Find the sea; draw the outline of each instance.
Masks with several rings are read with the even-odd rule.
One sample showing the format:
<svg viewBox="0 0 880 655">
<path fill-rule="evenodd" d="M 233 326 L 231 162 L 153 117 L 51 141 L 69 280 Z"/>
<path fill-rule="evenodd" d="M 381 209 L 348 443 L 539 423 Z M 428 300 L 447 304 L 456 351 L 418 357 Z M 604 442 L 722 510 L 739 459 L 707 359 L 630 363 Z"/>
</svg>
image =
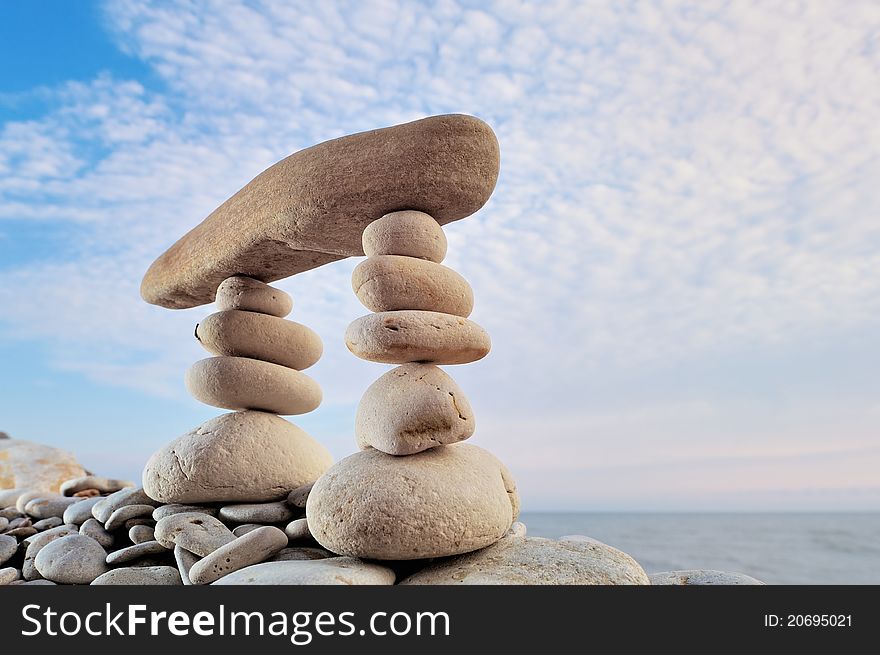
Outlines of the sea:
<svg viewBox="0 0 880 655">
<path fill-rule="evenodd" d="M 745 573 L 769 584 L 880 584 L 880 513 L 560 513 L 524 512 L 519 519 L 526 524 L 529 535 L 556 538 L 566 535 L 579 534 L 590 536 L 627 553 L 637 560 L 648 573 L 688 569 L 711 569 Z"/>
</svg>

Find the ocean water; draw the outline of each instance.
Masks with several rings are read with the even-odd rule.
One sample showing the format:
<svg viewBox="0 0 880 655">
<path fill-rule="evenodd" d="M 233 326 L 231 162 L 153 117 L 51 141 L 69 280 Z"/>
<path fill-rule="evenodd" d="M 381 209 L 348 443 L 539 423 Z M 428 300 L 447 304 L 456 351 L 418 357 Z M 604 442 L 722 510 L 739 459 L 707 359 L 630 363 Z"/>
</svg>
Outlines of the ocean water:
<svg viewBox="0 0 880 655">
<path fill-rule="evenodd" d="M 524 513 L 519 519 L 526 524 L 529 535 L 557 538 L 569 534 L 584 534 L 622 550 L 636 559 L 648 573 L 671 570 L 704 568 L 746 573 L 769 584 L 880 584 L 880 513 Z"/>
</svg>

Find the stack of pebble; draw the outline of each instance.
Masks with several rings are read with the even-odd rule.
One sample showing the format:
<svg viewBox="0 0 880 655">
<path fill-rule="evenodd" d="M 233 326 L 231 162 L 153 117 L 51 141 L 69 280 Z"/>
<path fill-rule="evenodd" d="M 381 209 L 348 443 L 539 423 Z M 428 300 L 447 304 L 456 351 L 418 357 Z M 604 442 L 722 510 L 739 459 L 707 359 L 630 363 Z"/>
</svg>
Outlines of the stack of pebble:
<svg viewBox="0 0 880 655">
<path fill-rule="evenodd" d="M 361 451 L 334 465 L 315 485 L 307 505 L 308 523 L 316 540 L 334 553 L 380 560 L 408 560 L 456 555 L 488 547 L 503 537 L 517 517 L 519 502 L 514 482 L 505 467 L 494 456 L 477 446 L 460 444 L 474 434 L 475 420 L 469 402 L 457 384 L 438 365 L 467 364 L 487 355 L 491 342 L 485 330 L 467 319 L 473 308 L 473 294 L 466 280 L 442 264 L 448 246 L 441 226 L 428 214 L 418 211 L 397 211 L 372 222 L 363 233 L 363 248 L 367 258 L 353 272 L 353 288 L 360 301 L 374 313 L 352 322 L 345 335 L 348 348 L 357 356 L 370 361 L 401 365 L 385 373 L 365 393 L 357 409 L 355 432 Z"/>
<path fill-rule="evenodd" d="M 314 481 L 332 464 L 332 457 L 326 449 L 298 427 L 276 415 L 304 414 L 317 408 L 322 399 L 321 389 L 316 382 L 301 371 L 315 364 L 323 352 L 319 336 L 306 326 L 285 319 L 293 307 L 290 295 L 252 278 L 233 276 L 220 283 L 215 297 L 219 311 L 196 326 L 195 337 L 214 356 L 195 363 L 186 374 L 186 387 L 196 399 L 213 406 L 236 411 L 208 421 L 155 453 L 146 465 L 143 476 L 144 489 L 150 498 L 166 503 L 255 502 L 280 500 L 291 490 Z"/>
</svg>

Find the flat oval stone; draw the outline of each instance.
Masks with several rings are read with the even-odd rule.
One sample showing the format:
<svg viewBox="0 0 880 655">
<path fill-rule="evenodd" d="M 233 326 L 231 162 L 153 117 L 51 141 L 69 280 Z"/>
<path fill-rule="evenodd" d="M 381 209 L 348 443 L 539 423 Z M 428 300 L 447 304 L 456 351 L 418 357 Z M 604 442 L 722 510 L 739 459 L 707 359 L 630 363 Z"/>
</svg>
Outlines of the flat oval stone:
<svg viewBox="0 0 880 655">
<path fill-rule="evenodd" d="M 92 510 L 93 517 L 103 524 L 107 521 L 113 512 L 122 507 L 130 505 L 151 505 L 155 506 L 159 504 L 148 496 L 145 492 L 143 488 L 125 488 L 101 499 L 93 505 Z"/>
<path fill-rule="evenodd" d="M 0 586 L 7 585 L 11 583 L 20 579 L 21 573 L 19 570 L 11 567 L 6 567 L 4 568 L 0 568 Z"/>
<path fill-rule="evenodd" d="M 113 531 L 120 528 L 125 527 L 127 521 L 131 519 L 142 517 L 151 517 L 155 506 L 144 504 L 136 504 L 134 505 L 127 505 L 116 510 L 109 516 L 104 526 L 106 530 Z"/>
<path fill-rule="evenodd" d="M 175 503 L 220 502 L 262 502 L 282 499 L 293 489 L 316 480 L 332 463 L 332 457 L 327 449 L 298 427 L 279 417 L 263 412 L 237 412 L 219 416 L 170 443 L 151 457 L 144 470 L 144 487 L 151 496 L 164 502 Z"/>
<path fill-rule="evenodd" d="M 339 138 L 302 150 L 264 171 L 171 247 L 148 269 L 140 289 L 145 301 L 171 308 L 191 307 L 213 301 L 218 284 L 231 275 L 244 274 L 268 283 L 349 256 L 363 254 L 361 236 L 368 223 L 393 210 L 414 209 L 426 212 L 442 225 L 473 214 L 488 200 L 497 179 L 500 159 L 498 143 L 490 127 L 473 116 L 445 115 Z"/>
<path fill-rule="evenodd" d="M 194 564 L 189 571 L 189 578 L 194 585 L 211 583 L 232 572 L 264 561 L 287 546 L 288 540 L 284 532 L 274 526 L 263 526 L 226 544 Z"/>
<path fill-rule="evenodd" d="M 232 310 L 211 314 L 196 326 L 195 337 L 209 353 L 220 356 L 241 357 L 265 361 L 296 370 L 303 370 L 312 366 L 319 360 L 323 352 L 322 341 L 316 333 L 305 325 L 276 317 L 244 311 Z"/>
<path fill-rule="evenodd" d="M 4 517 L 0 517 L 0 532 L 4 531 L 8 527 L 9 521 L 8 519 Z"/>
<path fill-rule="evenodd" d="M 4 564 L 15 555 L 18 549 L 18 541 L 13 537 L 4 534 L 0 534 L 0 565 Z"/>
<path fill-rule="evenodd" d="M 64 481 L 60 487 L 60 494 L 67 496 L 72 496 L 77 493 L 88 490 L 96 490 L 102 494 L 110 494 L 125 488 L 131 488 L 136 487 L 135 483 L 130 481 L 113 479 L 99 476 L 88 475 Z"/>
<path fill-rule="evenodd" d="M 289 561 L 310 560 L 323 559 L 335 556 L 331 553 L 321 548 L 302 546 L 284 548 L 267 561 Z"/>
<path fill-rule="evenodd" d="M 596 541 L 588 542 L 562 541 L 532 537 L 508 537 L 485 549 L 432 564 L 403 580 L 400 584 L 406 585 L 421 584 L 445 585 L 452 584 L 538 585 L 650 585 L 647 575 L 635 560 L 618 550 Z"/>
<path fill-rule="evenodd" d="M 398 364 L 414 362 L 441 364 L 461 364 L 476 361 L 486 356 L 491 348 L 490 338 L 483 328 L 463 317 L 428 311 L 404 310 L 370 314 L 357 319 L 349 325 L 345 335 L 346 345 L 353 354 L 365 360 L 383 363 Z"/>
<path fill-rule="evenodd" d="M 398 255 L 422 259 L 437 263 L 443 262 L 447 251 L 447 239 L 441 227 L 434 218 L 424 212 L 409 210 L 403 210 L 387 214 L 368 225 L 362 235 L 362 245 L 364 253 L 367 257 L 386 255 Z"/>
<path fill-rule="evenodd" d="M 294 541 L 307 540 L 312 538 L 306 518 L 301 518 L 290 522 L 285 528 L 285 533 L 290 541 Z"/>
<path fill-rule="evenodd" d="M 45 579 L 62 584 L 89 584 L 96 578 L 108 570 L 105 560 L 107 554 L 98 542 L 82 534 L 74 534 L 53 541 L 42 548 L 37 555 L 34 562 L 37 570 Z"/>
<path fill-rule="evenodd" d="M 248 523 L 265 524 L 280 523 L 288 521 L 293 517 L 294 513 L 284 500 L 270 503 L 253 503 L 223 506 L 220 510 L 219 515 L 221 519 L 238 523 Z"/>
<path fill-rule="evenodd" d="M 287 498 L 287 503 L 295 508 L 304 509 L 306 506 L 307 498 L 314 484 L 313 482 L 301 486 L 291 491 Z"/>
<path fill-rule="evenodd" d="M 221 311 L 228 310 L 239 310 L 263 314 L 281 318 L 285 317 L 291 312 L 293 305 L 292 296 L 281 290 L 270 286 L 258 280 L 243 276 L 232 276 L 221 282 L 216 291 L 215 301 L 217 306 Z"/>
<path fill-rule="evenodd" d="M 358 452 L 336 463 L 316 482 L 308 499 L 306 511 L 312 536 L 325 548 L 337 554 L 380 560 L 406 560 L 454 555 L 486 547 L 499 540 L 508 530 L 518 514 L 519 502 L 514 483 L 503 464 L 487 451 L 469 444 L 455 444 L 430 449 L 407 457 L 396 457 L 374 450 Z"/>
<path fill-rule="evenodd" d="M 149 541 L 125 547 L 108 554 L 106 557 L 106 563 L 110 565 L 117 565 L 153 555 L 158 555 L 167 553 L 168 549 L 157 541 Z"/>
<path fill-rule="evenodd" d="M 181 576 L 176 568 L 169 566 L 148 566 L 146 567 L 130 567 L 118 568 L 107 572 L 97 577 L 91 584 L 96 585 L 182 585 Z"/>
<path fill-rule="evenodd" d="M 155 531 L 153 527 L 146 525 L 136 525 L 129 528 L 128 535 L 133 544 L 138 544 L 155 540 Z"/>
<path fill-rule="evenodd" d="M 180 546 L 174 545 L 174 556 L 178 569 L 182 584 L 188 586 L 192 584 L 189 578 L 189 572 L 191 568 L 200 558 L 196 555 L 185 549 Z"/>
<path fill-rule="evenodd" d="M 381 376 L 366 390 L 358 406 L 355 421 L 355 433 L 358 445 L 362 450 L 371 447 L 391 455 L 409 455 L 440 445 L 456 443 L 469 438 L 475 431 L 475 418 L 467 398 L 450 376 L 434 365 L 413 363 L 397 367 Z"/>
<path fill-rule="evenodd" d="M 228 527 L 216 518 L 201 513 L 183 513 L 163 518 L 156 525 L 154 533 L 157 541 L 166 548 L 170 549 L 179 546 L 201 557 L 208 555 L 229 542 L 233 541 L 235 537 Z"/>
<path fill-rule="evenodd" d="M 348 557 L 334 557 L 334 558 L 314 560 L 288 560 L 262 563 L 247 567 L 225 576 L 213 583 L 218 585 L 394 585 L 395 573 L 390 568 Z"/>
<path fill-rule="evenodd" d="M 173 504 L 160 505 L 154 509 L 152 516 L 155 521 L 158 521 L 165 517 L 180 513 L 189 513 L 194 512 L 207 514 L 216 517 L 219 512 L 219 508 L 215 507 L 171 503 Z"/>
<path fill-rule="evenodd" d="M 364 306 L 372 312 L 381 312 L 403 310 L 421 310 L 438 312 L 466 317 L 472 312 L 474 302 L 472 289 L 463 277 L 451 269 L 436 263 L 415 258 L 393 255 L 384 255 L 367 258 L 355 268 L 352 274 L 352 287 L 355 294 Z"/>
<path fill-rule="evenodd" d="M 39 497 L 28 501 L 25 507 L 25 513 L 34 518 L 39 519 L 44 519 L 52 517 L 62 517 L 66 509 L 70 506 L 78 502 L 82 502 L 81 498 L 70 498 L 58 495 L 58 496 Z"/>
<path fill-rule="evenodd" d="M 93 517 L 92 511 L 95 504 L 102 500 L 102 497 L 97 496 L 95 497 L 87 498 L 71 505 L 65 509 L 62 519 L 65 524 L 81 525 L 87 520 Z"/>
<path fill-rule="evenodd" d="M 51 516 L 51 517 L 37 521 L 38 522 L 33 523 L 33 527 L 38 530 L 42 531 L 53 528 L 63 525 L 63 520 L 59 517 L 55 516 Z"/>
<path fill-rule="evenodd" d="M 89 537 L 96 541 L 104 548 L 109 548 L 113 545 L 115 540 L 112 534 L 109 533 L 98 520 L 92 518 L 87 520 L 80 526 L 79 533 Z"/>
<path fill-rule="evenodd" d="M 676 585 L 680 586 L 695 585 L 765 585 L 760 580 L 742 573 L 738 573 L 704 569 L 696 570 L 683 570 L 654 573 L 649 576 L 652 585 Z"/>
<path fill-rule="evenodd" d="M 233 410 L 258 410 L 283 415 L 303 414 L 314 410 L 320 405 L 322 398 L 320 386 L 310 377 L 298 371 L 277 364 L 241 357 L 213 357 L 198 361 L 188 369 L 185 379 L 186 388 L 194 398 L 208 405 Z"/>
<path fill-rule="evenodd" d="M 14 537 L 18 539 L 24 539 L 29 537 L 38 533 L 36 529 L 30 526 L 20 527 L 9 529 L 3 534 Z"/>
</svg>

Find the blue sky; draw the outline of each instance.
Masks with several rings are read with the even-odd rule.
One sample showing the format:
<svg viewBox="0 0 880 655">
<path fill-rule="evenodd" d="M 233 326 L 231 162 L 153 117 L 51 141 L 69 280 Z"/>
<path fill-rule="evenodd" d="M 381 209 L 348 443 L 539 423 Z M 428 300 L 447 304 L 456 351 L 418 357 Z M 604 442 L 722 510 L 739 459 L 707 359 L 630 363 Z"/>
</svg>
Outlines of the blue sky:
<svg viewBox="0 0 880 655">
<path fill-rule="evenodd" d="M 175 312 L 145 305 L 138 296 L 139 280 L 152 259 L 263 168 L 298 149 L 335 136 L 445 112 L 474 113 L 494 126 L 502 147 L 502 173 L 494 196 L 479 214 L 448 227 L 449 264 L 471 281 L 477 301 L 473 318 L 493 335 L 493 353 L 480 363 L 448 369 L 469 396 L 479 421 L 473 441 L 495 452 L 513 471 L 528 509 L 880 509 L 880 220 L 880 10 L 875 3 L 477 2 L 123 2 L 6 2 L 0 9 L 0 431 L 69 448 L 97 473 L 135 478 L 151 451 L 218 412 L 187 397 L 182 380 L 185 367 L 204 355 L 190 334 L 209 307 Z M 313 414 L 293 419 L 341 457 L 356 448 L 351 433 L 357 398 L 386 368 L 354 359 L 341 341 L 347 323 L 366 312 L 350 291 L 352 259 L 280 282 L 296 299 L 292 318 L 314 327 L 325 341 L 325 357 L 311 371 L 325 391 L 325 404 Z"/>
</svg>

